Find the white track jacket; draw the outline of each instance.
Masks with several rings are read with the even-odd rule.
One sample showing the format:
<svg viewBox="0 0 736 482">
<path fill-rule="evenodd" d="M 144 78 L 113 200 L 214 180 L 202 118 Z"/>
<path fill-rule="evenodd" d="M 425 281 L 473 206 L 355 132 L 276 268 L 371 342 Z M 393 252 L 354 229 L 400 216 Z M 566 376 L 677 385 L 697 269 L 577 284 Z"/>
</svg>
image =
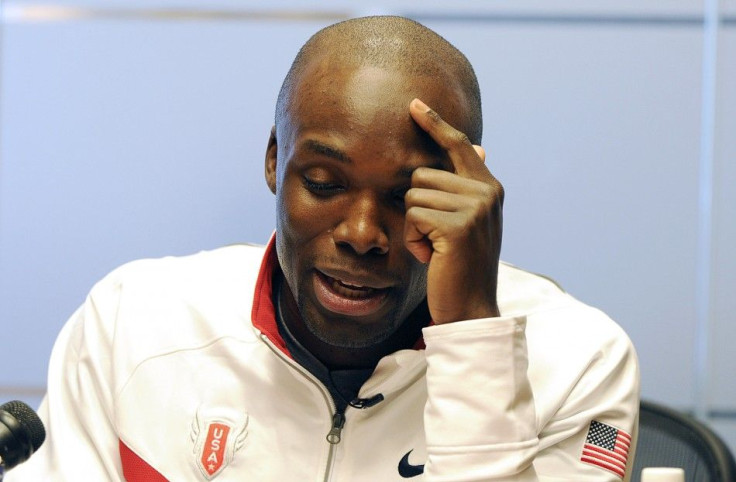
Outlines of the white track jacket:
<svg viewBox="0 0 736 482">
<path fill-rule="evenodd" d="M 348 407 L 343 421 L 334 420 L 334 403 L 324 386 L 291 358 L 276 328 L 271 297 L 271 277 L 276 264 L 272 240 L 267 248 L 239 244 L 186 257 L 136 261 L 121 267 L 99 282 L 62 330 L 51 355 L 47 394 L 39 410 L 49 437 L 35 456 L 6 475 L 6 481 L 242 481 L 265 482 L 344 481 L 348 482 L 433 481 L 618 481 L 628 477 L 626 469 L 632 466 L 638 410 L 639 374 L 634 348 L 624 332 L 604 314 L 572 298 L 551 281 L 502 263 L 499 274 L 498 296 L 502 317 L 426 327 L 417 349 L 402 350 L 382 359 L 358 395 L 368 406 Z"/>
</svg>

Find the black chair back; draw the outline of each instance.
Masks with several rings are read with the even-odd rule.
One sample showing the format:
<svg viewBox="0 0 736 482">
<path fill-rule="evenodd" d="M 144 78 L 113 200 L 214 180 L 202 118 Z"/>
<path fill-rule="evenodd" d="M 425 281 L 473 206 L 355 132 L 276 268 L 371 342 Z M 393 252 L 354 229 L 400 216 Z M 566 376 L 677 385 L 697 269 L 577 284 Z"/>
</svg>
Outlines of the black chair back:
<svg viewBox="0 0 736 482">
<path fill-rule="evenodd" d="M 667 407 L 647 401 L 641 401 L 638 441 L 631 482 L 640 482 L 641 470 L 647 467 L 679 467 L 685 469 L 685 482 L 736 482 L 736 463 L 732 454 L 724 442 L 708 427 L 693 417 Z"/>
</svg>

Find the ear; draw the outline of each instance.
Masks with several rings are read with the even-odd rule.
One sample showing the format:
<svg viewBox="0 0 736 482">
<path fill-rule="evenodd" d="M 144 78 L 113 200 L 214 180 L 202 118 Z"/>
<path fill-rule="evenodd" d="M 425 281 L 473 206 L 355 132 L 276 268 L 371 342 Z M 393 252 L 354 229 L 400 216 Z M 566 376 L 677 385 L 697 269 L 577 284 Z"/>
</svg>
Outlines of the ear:
<svg viewBox="0 0 736 482">
<path fill-rule="evenodd" d="M 276 129 L 273 125 L 268 142 L 265 159 L 265 178 L 268 186 L 272 193 L 276 194 L 276 180 L 277 176 L 276 172 L 277 168 L 277 150 Z"/>
</svg>

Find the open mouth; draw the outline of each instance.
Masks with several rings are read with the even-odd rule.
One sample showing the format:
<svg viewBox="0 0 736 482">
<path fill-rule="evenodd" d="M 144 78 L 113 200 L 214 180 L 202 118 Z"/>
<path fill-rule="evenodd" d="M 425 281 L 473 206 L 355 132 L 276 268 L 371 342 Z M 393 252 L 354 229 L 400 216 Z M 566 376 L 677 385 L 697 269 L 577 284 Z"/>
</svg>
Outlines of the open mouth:
<svg viewBox="0 0 736 482">
<path fill-rule="evenodd" d="M 340 295 L 355 299 L 365 298 L 371 295 L 377 289 L 369 287 L 352 285 L 346 282 L 325 276 L 326 280 L 334 291 Z"/>
<path fill-rule="evenodd" d="M 360 285 L 352 281 L 345 281 L 328 276 L 318 270 L 313 280 L 316 297 L 322 306 L 328 310 L 340 314 L 352 316 L 366 316 L 374 313 L 382 307 L 387 297 L 390 288 L 382 288 Z"/>
</svg>

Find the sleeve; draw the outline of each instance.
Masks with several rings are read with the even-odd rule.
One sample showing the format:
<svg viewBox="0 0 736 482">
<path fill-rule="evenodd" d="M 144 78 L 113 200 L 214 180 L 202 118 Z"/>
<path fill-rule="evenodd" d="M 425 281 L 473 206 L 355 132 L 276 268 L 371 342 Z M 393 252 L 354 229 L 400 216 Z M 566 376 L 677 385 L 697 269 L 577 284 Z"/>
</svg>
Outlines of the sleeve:
<svg viewBox="0 0 736 482">
<path fill-rule="evenodd" d="M 627 470 L 633 465 L 639 398 L 638 364 L 631 342 L 618 328 L 609 336 L 574 342 L 573 347 L 557 346 L 555 338 L 544 341 L 558 352 L 530 359 L 536 366 L 531 370 L 526 333 L 527 318 L 520 316 L 467 321 L 425 328 L 428 398 L 424 416 L 427 447 L 425 481 L 558 481 L 581 480 L 600 482 L 619 482 L 628 478 Z M 622 430 L 622 435 L 634 435 L 627 450 L 633 455 L 623 462 L 623 471 L 588 463 L 580 459 L 593 421 Z M 588 350 L 575 350 L 578 344 Z"/>
<path fill-rule="evenodd" d="M 47 391 L 38 412 L 46 428 L 47 439 L 35 455 L 6 475 L 6 482 L 37 480 L 123 480 L 117 437 L 113 421 L 113 396 L 114 378 L 111 365 L 112 344 L 117 306 L 117 286 L 102 282 L 93 289 L 85 302 L 72 316 L 60 332 L 51 354 Z"/>
</svg>

